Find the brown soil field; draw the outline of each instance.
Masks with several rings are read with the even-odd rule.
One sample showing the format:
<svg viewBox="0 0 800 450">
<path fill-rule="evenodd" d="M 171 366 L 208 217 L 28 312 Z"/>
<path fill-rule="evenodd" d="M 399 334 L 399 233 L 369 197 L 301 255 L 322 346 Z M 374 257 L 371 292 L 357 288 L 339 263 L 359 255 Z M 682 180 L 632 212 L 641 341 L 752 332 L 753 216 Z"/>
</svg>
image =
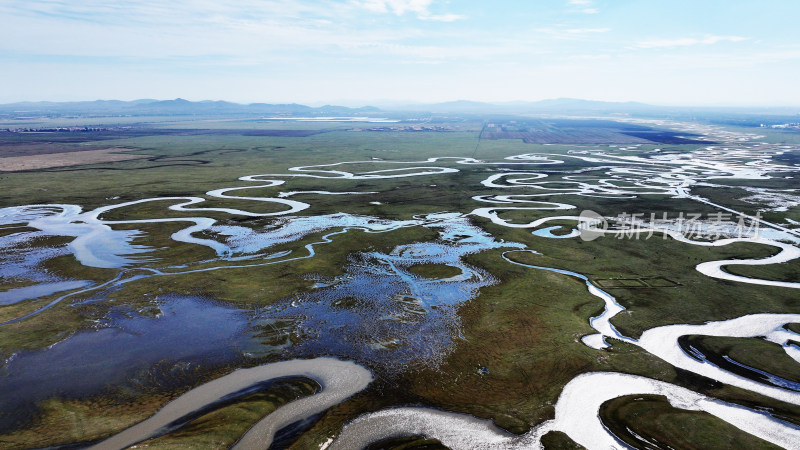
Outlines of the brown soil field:
<svg viewBox="0 0 800 450">
<path fill-rule="evenodd" d="M 134 159 L 147 158 L 149 155 L 136 155 L 121 153 L 133 149 L 112 147 L 113 148 L 91 150 L 29 155 L 23 156 L 0 157 L 0 171 L 4 172 L 30 170 L 77 165 L 121 161 Z"/>
</svg>

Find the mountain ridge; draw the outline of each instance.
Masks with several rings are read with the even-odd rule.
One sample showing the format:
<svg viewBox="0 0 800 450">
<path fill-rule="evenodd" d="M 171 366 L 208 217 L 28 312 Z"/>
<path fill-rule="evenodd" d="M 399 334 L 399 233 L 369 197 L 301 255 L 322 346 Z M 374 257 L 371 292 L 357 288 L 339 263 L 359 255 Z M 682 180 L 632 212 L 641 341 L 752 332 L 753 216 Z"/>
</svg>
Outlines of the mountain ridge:
<svg viewBox="0 0 800 450">
<path fill-rule="evenodd" d="M 557 98 L 534 101 L 486 102 L 467 100 L 458 100 L 434 103 L 401 104 L 400 102 L 382 107 L 370 106 L 353 107 L 328 105 L 314 107 L 296 103 L 266 103 L 260 102 L 244 104 L 220 100 L 192 101 L 180 98 L 166 100 L 146 99 L 129 100 L 99 100 L 66 102 L 30 101 L 0 104 L 0 115 L 110 115 L 115 116 L 184 115 L 270 115 L 290 117 L 295 116 L 355 116 L 378 113 L 383 114 L 399 113 L 428 114 L 558 114 L 583 115 L 600 114 L 604 115 L 625 114 L 686 114 L 715 112 L 776 114 L 793 115 L 800 113 L 800 108 L 780 106 L 772 107 L 725 107 L 717 106 L 695 107 L 654 105 L 635 101 L 615 102 L 569 98 Z"/>
</svg>

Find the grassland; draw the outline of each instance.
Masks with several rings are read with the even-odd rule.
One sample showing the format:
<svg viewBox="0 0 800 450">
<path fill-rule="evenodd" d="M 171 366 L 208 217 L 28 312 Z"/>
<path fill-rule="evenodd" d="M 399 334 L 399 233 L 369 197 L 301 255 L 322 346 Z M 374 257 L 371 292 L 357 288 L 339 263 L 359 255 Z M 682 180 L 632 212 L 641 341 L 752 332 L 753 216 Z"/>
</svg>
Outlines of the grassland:
<svg viewBox="0 0 800 450">
<path fill-rule="evenodd" d="M 773 449 L 780 448 L 741 431 L 727 423 L 707 413 L 681 411 L 671 406 L 664 397 L 652 396 L 628 396 L 615 399 L 604 404 L 600 414 L 607 426 L 627 444 L 635 448 L 668 446 L 675 449 L 693 449 L 701 447 L 705 449 L 750 449 L 754 448 Z"/>
<path fill-rule="evenodd" d="M 400 405 L 422 405 L 488 418 L 511 432 L 521 433 L 554 415 L 553 405 L 564 385 L 576 375 L 591 371 L 616 371 L 656 378 L 739 404 L 772 408 L 788 420 L 800 422 L 800 409 L 678 370 L 635 346 L 615 341 L 609 350 L 597 351 L 583 345 L 579 338 L 593 332 L 588 322 L 604 305 L 576 278 L 506 263 L 498 249 L 468 256 L 467 262 L 490 273 L 498 282 L 482 289 L 476 298 L 457 307 L 461 333 L 441 365 L 388 374 L 375 369 L 376 380 L 368 389 L 322 414 L 290 447 L 312 449 L 336 434 L 343 424 L 362 413 Z M 532 144 L 510 139 L 477 139 L 483 124 L 475 120 L 449 124 L 453 131 L 416 133 L 347 131 L 372 125 L 219 120 L 210 118 L 155 120 L 139 131 L 73 135 L 23 136 L 0 135 L 0 147 L 25 145 L 45 152 L 55 144 L 65 148 L 123 147 L 141 159 L 0 174 L 0 207 L 41 203 L 79 204 L 85 209 L 157 196 L 206 198 L 201 207 L 228 207 L 263 213 L 280 211 L 283 206 L 243 200 L 219 200 L 203 193 L 224 187 L 260 185 L 237 180 L 243 175 L 287 173 L 289 167 L 350 161 L 371 161 L 332 169 L 366 171 L 398 167 L 384 161 L 420 161 L 432 157 L 473 157 L 493 161 L 528 152 L 566 155 L 568 151 L 596 146 Z M 529 230 L 503 227 L 477 217 L 472 220 L 499 240 L 522 243 L 541 254 L 513 253 L 513 261 L 583 273 L 592 281 L 663 277 L 663 286 L 608 288 L 626 310 L 612 321 L 623 334 L 634 337 L 655 326 L 727 319 L 761 312 L 799 312 L 796 295 L 791 290 L 711 279 L 694 270 L 697 263 L 721 259 L 766 257 L 776 253 L 771 246 L 739 243 L 710 249 L 655 235 L 647 239 L 549 239 L 533 236 Z M 87 331 L 116 304 L 146 310 L 155 296 L 196 295 L 255 311 L 311 290 L 316 277 L 341 276 L 351 254 L 366 251 L 391 252 L 397 245 L 435 240 L 435 231 L 416 226 L 378 234 L 352 230 L 316 247 L 317 256 L 278 264 L 149 277 L 129 282 L 117 289 L 79 295 L 25 321 L 0 328 L 0 354 L 7 357 L 19 351 L 43 349 L 80 331 Z M 278 177 L 285 185 L 237 191 L 237 196 L 272 196 L 281 191 L 358 191 L 376 194 L 337 196 L 299 194 L 291 198 L 312 205 L 299 215 L 308 216 L 345 212 L 404 221 L 417 214 L 450 211 L 468 212 L 484 205 L 471 197 L 499 193 L 480 184 L 500 169 L 520 170 L 520 166 L 463 165 L 446 159 L 434 165 L 458 169 L 458 173 L 379 180 L 357 180 Z M 160 390 L 99 392 L 89 397 L 49 399 L 40 405 L 40 416 L 0 437 L 2 444 L 18 448 L 86 442 L 105 437 L 143 418 L 185 390 L 233 369 L 221 364 Z M 709 415 L 673 409 L 661 398 L 620 398 L 607 403 L 601 413 L 609 426 L 631 445 L 642 446 L 626 429 L 677 448 L 710 447 L 770 448 Z M 145 444 L 155 448 L 225 448 L 260 417 L 292 399 L 313 392 L 313 385 L 293 380 L 202 416 L 179 430 Z M 205 247 L 175 242 L 169 237 L 186 223 L 114 225 L 114 229 L 137 229 L 147 234 L 133 242 L 154 248 L 151 265 L 162 267 L 208 261 L 193 268 L 223 267 L 234 262 L 214 261 L 215 253 Z M 653 194 L 624 199 L 553 194 L 540 200 L 564 202 L 608 216 L 631 213 L 715 212 L 710 205 Z M 711 354 L 727 354 L 744 364 L 795 379 L 794 363 L 778 356 L 780 350 L 762 340 L 706 339 L 696 342 Z M 195 217 L 196 213 L 167 210 L 174 201 L 155 201 L 114 210 L 103 216 L 107 220 Z M 51 259 L 45 268 L 64 277 L 102 282 L 113 278 L 119 271 L 81 267 L 72 256 Z M 532 170 L 550 174 L 548 181 L 564 182 L 570 171 L 581 170 L 584 176 L 604 176 L 599 163 L 564 157 L 564 164 L 535 166 Z M 797 280 L 796 263 L 776 266 L 728 266 L 731 273 L 776 280 Z M 731 188 L 700 188 L 694 193 L 750 214 L 758 206 L 739 200 L 746 192 Z M 426 279 L 450 278 L 461 272 L 453 266 L 420 263 L 409 271 Z M 0 320 L 17 317 L 51 301 L 56 296 L 0 307 Z M 260 229 L 272 220 L 207 212 L 220 223 Z M 270 252 L 291 251 L 292 257 L 307 255 L 304 245 L 319 241 L 324 233 L 313 233 L 294 242 L 273 247 Z M 435 441 L 413 438 L 377 443 L 370 448 L 440 448 Z M 500 217 L 521 224 L 552 215 L 553 211 L 504 211 Z M 563 434 L 551 433 L 543 440 L 547 448 L 569 448 L 576 444 Z M 239 362 L 247 366 L 274 361 L 278 355 L 266 353 Z M 698 143 L 667 143 L 658 146 L 669 151 L 691 151 Z M 128 119 L 99 119 L 95 122 L 123 125 Z M 3 290 L 15 287 L 15 280 L 3 280 Z M 93 300 L 81 306 L 72 306 L 72 300 Z M 46 245 L 65 245 L 68 240 L 56 239 Z M 798 207 L 780 216 L 797 217 Z M 529 193 L 512 189 L 501 194 Z M 558 222 L 567 229 L 575 223 Z M 126 276 L 139 274 L 133 267 Z"/>
</svg>

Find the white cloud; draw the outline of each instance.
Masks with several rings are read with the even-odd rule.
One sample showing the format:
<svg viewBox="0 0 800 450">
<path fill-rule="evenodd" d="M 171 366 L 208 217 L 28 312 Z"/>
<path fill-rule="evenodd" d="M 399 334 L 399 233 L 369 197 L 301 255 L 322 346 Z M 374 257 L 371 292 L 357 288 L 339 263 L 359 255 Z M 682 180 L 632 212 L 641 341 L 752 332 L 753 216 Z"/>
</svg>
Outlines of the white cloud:
<svg viewBox="0 0 800 450">
<path fill-rule="evenodd" d="M 464 16 L 455 14 L 434 14 L 430 12 L 430 7 L 434 0 L 355 0 L 351 3 L 376 13 L 392 13 L 398 16 L 401 16 L 407 13 L 415 14 L 419 20 L 450 22 L 465 18 Z"/>
<path fill-rule="evenodd" d="M 412 12 L 420 14 L 427 12 L 432 0 L 363 0 L 355 2 L 355 3 L 371 11 L 381 13 L 391 12 L 397 15 L 402 15 L 408 12 Z"/>
<path fill-rule="evenodd" d="M 577 12 L 587 14 L 595 14 L 599 13 L 599 9 L 592 7 L 594 3 L 594 0 L 568 0 L 567 3 L 569 6 L 574 7 L 572 12 Z"/>
<path fill-rule="evenodd" d="M 563 59 L 569 61 L 569 60 L 576 61 L 590 61 L 607 60 L 612 58 L 612 55 L 608 54 L 579 54 L 575 55 L 565 56 Z"/>
<path fill-rule="evenodd" d="M 664 55 L 659 55 L 657 59 L 665 70 L 676 67 L 688 67 L 708 69 L 760 69 L 771 70 L 769 65 L 790 62 L 800 63 L 800 46 L 796 46 L 760 52 L 737 52 L 733 53 L 727 52 L 675 53 Z"/>
<path fill-rule="evenodd" d="M 564 30 L 566 33 L 575 34 L 601 33 L 609 32 L 612 29 L 608 28 L 578 28 L 576 29 L 568 29 Z"/>
<path fill-rule="evenodd" d="M 558 39 L 556 40 L 575 41 L 585 41 L 591 38 L 591 36 L 601 33 L 606 33 L 612 31 L 611 28 L 602 27 L 594 28 L 566 28 L 562 25 L 556 25 L 555 27 L 541 28 L 534 29 L 534 31 L 547 35 L 549 40 Z"/>
<path fill-rule="evenodd" d="M 636 47 L 645 49 L 658 48 L 664 48 L 699 45 L 709 45 L 721 42 L 739 42 L 749 39 L 741 36 L 718 36 L 711 35 L 701 38 L 684 38 L 666 39 L 642 41 L 636 44 Z"/>
<path fill-rule="evenodd" d="M 463 15 L 453 14 L 442 14 L 440 15 L 422 15 L 418 16 L 419 19 L 428 21 L 451 22 L 464 19 L 467 17 Z"/>
<path fill-rule="evenodd" d="M 156 0 L 139 0 L 125 4 L 127 8 L 121 8 L 111 0 L 87 0 L 80 2 L 56 0 L 27 3 L 20 0 L 8 0 L 6 4 L 0 3 L 0 24 L 4 16 L 13 18 L 0 26 L 0 53 L 27 55 L 37 54 L 97 58 L 178 58 L 202 56 L 221 61 L 272 61 L 282 53 L 301 51 L 329 53 L 337 48 L 344 51 L 365 42 L 392 43 L 418 37 L 423 32 L 408 25 L 389 28 L 365 26 L 343 19 L 364 11 L 351 4 L 325 0 L 304 3 L 287 0 L 241 0 L 235 4 L 197 0 L 174 0 L 168 7 Z M 448 17 L 435 17 L 427 20 L 448 20 Z"/>
</svg>

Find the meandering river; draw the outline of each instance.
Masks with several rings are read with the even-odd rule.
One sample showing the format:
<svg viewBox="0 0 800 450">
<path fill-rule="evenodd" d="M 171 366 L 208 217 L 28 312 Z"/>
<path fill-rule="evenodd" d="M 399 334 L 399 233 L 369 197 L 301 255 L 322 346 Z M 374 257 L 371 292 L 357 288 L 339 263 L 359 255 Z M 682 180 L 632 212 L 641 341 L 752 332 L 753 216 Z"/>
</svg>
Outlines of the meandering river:
<svg viewBox="0 0 800 450">
<path fill-rule="evenodd" d="M 247 319 L 291 322 L 297 314 L 306 318 L 302 327 L 316 332 L 317 339 L 295 350 L 310 359 L 293 359 L 236 371 L 189 391 L 169 403 L 150 418 L 93 446 L 99 449 L 123 448 L 165 433 L 190 414 L 260 383 L 285 377 L 309 378 L 320 385 L 320 392 L 285 405 L 265 417 L 241 437 L 235 448 L 267 448 L 278 430 L 322 412 L 368 387 L 374 375 L 363 364 L 409 364 L 427 350 L 426 365 L 446 354 L 450 336 L 458 335 L 459 323 L 452 307 L 477 296 L 478 289 L 495 282 L 489 273 L 464 263 L 464 256 L 491 249 L 503 249 L 505 261 L 535 270 L 544 270 L 583 280 L 589 293 L 603 301 L 604 311 L 589 321 L 596 333 L 582 337 L 582 343 L 600 352 L 619 341 L 635 345 L 681 369 L 792 404 L 800 405 L 800 393 L 790 385 L 767 383 L 740 375 L 684 351 L 677 340 L 688 335 L 762 338 L 781 345 L 789 356 L 800 362 L 799 336 L 784 325 L 800 322 L 800 314 L 756 314 L 698 325 L 677 324 L 648 329 L 637 339 L 621 334 L 611 320 L 626 308 L 582 273 L 516 262 L 511 254 L 536 251 L 520 243 L 500 241 L 473 224 L 468 217 L 485 219 L 499 226 L 528 229 L 539 238 L 577 239 L 586 216 L 559 214 L 520 224 L 500 217 L 504 211 L 562 211 L 576 209 L 572 204 L 553 201 L 554 195 L 624 199 L 647 194 L 707 202 L 688 193 L 695 183 L 726 177 L 763 177 L 768 170 L 779 170 L 767 160 L 747 165 L 746 154 L 716 162 L 699 154 L 685 157 L 649 157 L 613 154 L 598 149 L 564 155 L 526 153 L 493 163 L 470 158 L 433 158 L 412 162 L 357 161 L 290 168 L 287 173 L 241 176 L 240 181 L 258 184 L 211 190 L 204 194 L 215 199 L 262 202 L 278 208 L 269 212 L 203 206 L 203 197 L 159 197 L 119 203 L 84 212 L 79 205 L 28 205 L 0 209 L 0 226 L 23 230 L 0 237 L 0 276 L 27 278 L 28 285 L 0 293 L 0 305 L 8 305 L 67 292 L 36 310 L 0 324 L 5 325 L 34 317 L 56 304 L 105 289 L 118 288 L 135 279 L 274 264 L 315 256 L 315 247 L 329 243 L 334 236 L 354 229 L 377 234 L 408 227 L 427 227 L 439 233 L 438 241 L 398 246 L 392 253 L 364 252 L 346 270 L 346 276 L 318 281 L 321 289 Z M 365 414 L 346 425 L 335 439 L 321 444 L 331 449 L 359 448 L 382 439 L 416 434 L 434 438 L 452 448 L 541 448 L 541 437 L 549 431 L 561 431 L 588 448 L 616 448 L 625 446 L 602 422 L 597 412 L 604 402 L 621 396 L 647 394 L 664 396 L 675 408 L 704 411 L 766 441 L 790 449 L 800 445 L 800 429 L 762 411 L 720 401 L 669 383 L 624 373 L 584 373 L 565 385 L 555 406 L 555 418 L 537 425 L 524 435 L 513 435 L 485 420 L 435 409 L 402 407 Z M 261 197 L 230 194 L 241 190 L 278 188 L 294 177 L 359 180 L 446 176 L 458 172 L 457 165 L 514 166 L 482 181 L 484 188 L 524 190 L 523 194 L 481 195 L 472 198 L 486 205 L 469 211 L 417 215 L 401 221 L 343 213 L 320 216 L 297 216 L 311 204 L 288 198 L 300 194 L 357 196 L 363 192 L 287 191 Z M 800 283 L 738 276 L 725 271 L 724 266 L 781 264 L 800 257 L 797 233 L 790 228 L 762 221 L 771 231 L 768 236 L 696 240 L 670 229 L 642 229 L 637 232 L 663 232 L 680 244 L 716 247 L 742 242 L 771 246 L 781 251 L 768 258 L 701 262 L 695 269 L 715 279 L 792 289 L 800 288 Z M 144 235 L 141 231 L 114 229 L 118 225 L 151 224 L 182 221 L 189 225 L 172 234 L 173 241 L 208 247 L 217 256 L 212 260 L 164 267 L 153 263 L 149 246 L 133 243 Z M 70 253 L 83 266 L 118 270 L 118 276 L 103 282 L 63 279 L 37 268 L 43 260 Z M 552 183 L 536 166 L 557 166 L 569 158 L 603 164 L 609 178 L 590 177 L 578 172 Z M 162 217 L 132 220 L 103 219 L 119 210 L 145 204 L 165 205 L 168 210 L 193 213 L 194 217 Z M 225 224 L 203 215 L 210 212 L 249 217 L 275 217 L 271 226 L 260 230 Z M 442 280 L 424 280 L 409 273 L 412 264 L 445 264 L 457 268 L 461 274 Z M 365 285 L 379 297 L 356 316 L 331 307 L 348 298 L 362 296 Z M 305 253 L 269 251 L 278 244 L 292 242 L 315 233 L 327 233 L 321 240 L 304 246 Z M 73 239 L 60 248 L 38 248 L 31 242 L 46 237 L 65 237 Z M 53 347 L 67 350 L 92 334 L 78 334 Z M 576 223 L 567 234 L 553 234 L 552 221 Z M 5 364 L 12 372 L 34 357 L 23 355 Z M 363 171 L 347 170 L 379 163 L 393 168 Z M 347 342 L 347 336 L 371 333 L 373 340 Z M 398 346 L 388 361 L 373 356 Z M 329 351 L 354 361 L 314 356 Z M 619 235 L 623 230 L 592 229 L 601 235 Z M 50 358 L 59 352 L 50 348 L 37 357 Z M 428 338 L 415 343 L 407 337 L 414 334 Z M 23 376 L 18 383 L 32 382 Z"/>
</svg>

